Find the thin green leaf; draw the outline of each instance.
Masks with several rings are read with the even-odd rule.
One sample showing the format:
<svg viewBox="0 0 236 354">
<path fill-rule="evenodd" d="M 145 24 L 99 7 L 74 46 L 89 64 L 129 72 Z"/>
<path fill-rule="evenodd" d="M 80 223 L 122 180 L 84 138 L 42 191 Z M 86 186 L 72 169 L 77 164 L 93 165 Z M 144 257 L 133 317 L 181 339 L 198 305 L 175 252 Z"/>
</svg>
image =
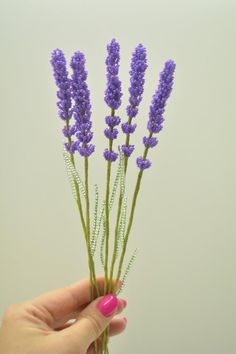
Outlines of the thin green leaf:
<svg viewBox="0 0 236 354">
<path fill-rule="evenodd" d="M 119 153 L 121 169 L 120 176 L 120 192 L 123 198 L 125 191 L 125 169 L 124 158 L 124 154 L 121 150 Z"/>
<path fill-rule="evenodd" d="M 71 187 L 73 196 L 74 196 L 75 200 L 77 200 L 76 183 L 71 170 L 69 164 L 68 160 L 68 156 L 67 156 L 64 154 L 63 154 L 65 162 L 66 168 L 67 173 L 68 177 Z"/>
<path fill-rule="evenodd" d="M 104 245 L 105 241 L 106 229 L 105 218 L 103 218 L 103 232 L 101 241 L 100 250 L 100 258 L 102 266 L 104 267 Z"/>
<path fill-rule="evenodd" d="M 86 197 L 86 193 L 85 190 L 84 185 L 80 177 L 71 160 L 70 155 L 67 151 L 63 152 L 64 158 L 66 164 L 67 172 L 70 180 L 72 175 L 74 180 L 74 184 L 70 183 L 72 184 L 72 191 L 74 195 L 74 190 L 76 190 L 76 186 L 75 184 L 76 182 L 78 186 L 81 193 L 84 197 Z M 77 196 L 76 194 L 76 198 L 77 200 Z M 70 181 L 71 183 L 71 180 Z"/>
<path fill-rule="evenodd" d="M 137 252 L 137 248 L 136 248 L 133 253 L 133 254 L 130 259 L 127 266 L 122 279 L 122 284 L 121 288 L 117 291 L 116 295 L 119 295 L 120 293 L 124 288 L 126 284 L 127 277 L 132 265 L 133 265 L 135 258 L 136 260 Z"/>
<path fill-rule="evenodd" d="M 124 197 L 123 200 L 121 210 L 120 220 L 119 225 L 117 241 L 116 250 L 116 260 L 118 256 L 120 249 L 122 249 L 124 241 L 125 233 L 126 222 L 127 210 L 127 197 Z"/>
<path fill-rule="evenodd" d="M 96 250 L 92 248 L 95 246 L 95 238 L 97 225 L 98 217 L 98 204 L 99 196 L 98 187 L 96 183 L 95 186 L 95 202 L 94 211 L 93 222 L 91 238 L 90 243 L 91 251 L 93 255 L 95 251 Z"/>
<path fill-rule="evenodd" d="M 112 189 L 111 194 L 109 205 L 109 209 L 111 210 L 114 203 L 116 193 L 120 177 L 121 169 L 121 162 L 119 159 L 119 163 L 117 169 L 115 178 Z"/>
<path fill-rule="evenodd" d="M 91 246 L 92 252 L 92 256 L 94 256 L 96 250 L 98 238 L 99 238 L 100 231 L 101 225 L 104 215 L 105 205 L 105 201 L 103 201 L 98 218 L 96 227 L 94 236 L 93 243 Z"/>
</svg>

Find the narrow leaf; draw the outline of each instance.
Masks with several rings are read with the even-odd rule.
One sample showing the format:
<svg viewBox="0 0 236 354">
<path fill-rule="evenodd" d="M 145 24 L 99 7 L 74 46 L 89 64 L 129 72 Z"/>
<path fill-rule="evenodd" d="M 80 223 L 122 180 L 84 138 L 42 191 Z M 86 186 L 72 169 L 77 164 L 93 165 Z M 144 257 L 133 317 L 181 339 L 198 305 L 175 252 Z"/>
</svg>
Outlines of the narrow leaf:
<svg viewBox="0 0 236 354">
<path fill-rule="evenodd" d="M 122 281 L 122 285 L 120 289 L 119 288 L 116 294 L 117 295 L 123 290 L 126 284 L 126 281 L 127 277 L 132 265 L 133 264 L 135 259 L 137 255 L 137 248 L 136 248 L 133 253 L 133 254 L 130 259 L 123 276 Z"/>
<path fill-rule="evenodd" d="M 127 210 L 127 197 L 124 197 L 123 200 L 121 210 L 120 220 L 119 225 L 117 242 L 116 249 L 116 258 L 118 257 L 120 249 L 122 249 L 124 241 L 125 233 L 126 222 Z"/>
<path fill-rule="evenodd" d="M 102 205 L 98 218 L 96 227 L 93 241 L 92 250 L 93 250 L 92 252 L 92 256 L 94 256 L 96 249 L 98 239 L 100 232 L 101 224 L 103 219 L 105 207 L 105 201 L 103 201 Z"/>
<path fill-rule="evenodd" d="M 74 185 L 76 182 L 78 186 L 81 193 L 84 197 L 86 197 L 86 193 L 85 190 L 84 185 L 80 177 L 71 160 L 70 155 L 68 152 L 65 152 L 63 153 L 65 161 L 67 167 L 68 168 L 66 169 L 70 171 L 70 175 L 72 175 L 74 180 Z M 75 185 L 74 186 L 75 188 Z"/>
<path fill-rule="evenodd" d="M 97 225 L 98 217 L 98 202 L 99 198 L 98 187 L 96 183 L 95 185 L 95 200 L 94 213 L 93 220 L 92 233 L 90 242 L 91 242 L 90 244 L 92 255 L 95 253 L 95 249 L 93 249 L 95 245 L 95 238 Z"/>
<path fill-rule="evenodd" d="M 103 232 L 101 241 L 100 250 L 100 258 L 102 266 L 104 267 L 104 246 L 106 231 L 105 218 L 103 218 Z"/>
<path fill-rule="evenodd" d="M 109 205 L 109 209 L 111 210 L 114 203 L 116 193 L 120 177 L 121 169 L 121 162 L 119 159 L 119 163 L 118 165 L 116 174 L 112 189 L 111 194 Z"/>
</svg>

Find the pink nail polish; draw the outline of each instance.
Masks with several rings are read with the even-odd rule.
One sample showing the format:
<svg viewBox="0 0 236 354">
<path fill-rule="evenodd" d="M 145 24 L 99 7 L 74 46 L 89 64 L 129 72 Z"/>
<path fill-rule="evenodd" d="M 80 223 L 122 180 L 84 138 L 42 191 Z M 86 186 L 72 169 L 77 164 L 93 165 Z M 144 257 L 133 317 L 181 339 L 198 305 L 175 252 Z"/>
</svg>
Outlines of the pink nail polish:
<svg viewBox="0 0 236 354">
<path fill-rule="evenodd" d="M 127 322 L 127 317 L 123 317 L 123 319 L 125 322 L 126 324 Z"/>
<path fill-rule="evenodd" d="M 121 280 L 118 280 L 118 287 L 121 288 L 122 284 L 123 284 Z"/>
<path fill-rule="evenodd" d="M 127 301 L 125 299 L 121 298 L 120 299 L 121 303 L 122 301 L 122 306 L 125 308 L 127 305 Z"/>
<path fill-rule="evenodd" d="M 106 317 L 108 317 L 114 313 L 118 306 L 118 300 L 116 296 L 112 294 L 107 294 L 109 295 L 105 295 L 98 303 L 97 306 L 100 312 Z"/>
</svg>

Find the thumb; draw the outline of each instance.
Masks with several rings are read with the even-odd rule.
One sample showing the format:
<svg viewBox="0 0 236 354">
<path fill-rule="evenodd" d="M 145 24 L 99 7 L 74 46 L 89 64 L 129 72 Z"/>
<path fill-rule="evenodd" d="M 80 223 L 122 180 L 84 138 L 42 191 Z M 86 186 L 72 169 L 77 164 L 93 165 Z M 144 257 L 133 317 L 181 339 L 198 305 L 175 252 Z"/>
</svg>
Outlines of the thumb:
<svg viewBox="0 0 236 354">
<path fill-rule="evenodd" d="M 122 312 L 123 307 L 122 302 L 113 294 L 109 294 L 98 298 L 92 302 L 83 310 L 80 313 L 75 324 L 68 328 L 70 332 L 72 338 L 75 338 L 75 341 L 82 350 L 82 351 L 86 352 L 89 346 L 99 337 L 109 324 L 116 313 Z"/>
</svg>

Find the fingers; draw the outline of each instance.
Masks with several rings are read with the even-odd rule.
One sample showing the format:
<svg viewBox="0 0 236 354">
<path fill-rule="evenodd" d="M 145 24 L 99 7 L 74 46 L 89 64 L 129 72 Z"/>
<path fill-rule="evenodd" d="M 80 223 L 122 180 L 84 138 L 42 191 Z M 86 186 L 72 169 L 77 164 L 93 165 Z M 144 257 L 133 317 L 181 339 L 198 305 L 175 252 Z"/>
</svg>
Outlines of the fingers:
<svg viewBox="0 0 236 354">
<path fill-rule="evenodd" d="M 113 318 L 117 313 L 122 311 L 125 306 L 125 302 L 121 300 L 120 302 L 117 297 L 112 294 L 108 294 L 93 301 L 79 314 L 78 319 L 73 325 L 60 332 L 60 333 L 70 344 L 74 342 L 76 346 L 75 350 L 81 350 L 82 352 L 86 352 L 90 345 L 100 336 L 107 326 L 111 323 Z M 119 320 L 115 324 L 114 332 L 119 332 L 125 324 L 121 324 Z"/>
<path fill-rule="evenodd" d="M 32 300 L 32 304 L 47 312 L 53 327 L 53 323 L 57 322 L 63 318 L 68 320 L 72 315 L 90 302 L 90 295 L 91 287 L 89 279 L 84 279 L 79 282 L 71 285 L 65 288 L 60 289 L 49 292 L 42 295 Z M 96 278 L 97 280 L 98 286 L 100 293 L 103 293 L 104 279 L 103 275 Z M 113 287 L 115 282 L 115 279 L 112 280 Z M 121 281 L 119 281 L 118 286 L 121 287 Z"/>
<path fill-rule="evenodd" d="M 115 336 L 121 333 L 125 330 L 127 323 L 127 318 L 125 317 L 120 318 L 116 317 L 118 318 L 113 318 L 109 326 L 109 336 Z"/>
<path fill-rule="evenodd" d="M 116 317 L 111 320 L 109 327 L 109 336 L 115 336 L 121 333 L 125 330 L 127 323 L 127 318 L 125 317 L 120 318 Z M 62 326 L 55 329 L 56 331 L 60 331 L 64 329 L 68 328 L 75 323 L 75 320 L 73 321 L 70 320 Z"/>
<path fill-rule="evenodd" d="M 114 317 L 116 318 L 113 318 L 109 326 L 109 336 L 111 337 L 120 334 L 125 330 L 127 323 L 127 319 L 126 317 L 120 318 Z M 94 343 L 92 343 L 89 347 L 87 351 L 87 354 L 95 354 L 94 347 Z M 98 340 L 98 346 L 100 349 L 101 352 L 101 342 L 102 344 L 101 335 Z M 109 343 L 109 339 L 108 337 L 108 341 Z"/>
<path fill-rule="evenodd" d="M 70 326 L 75 323 L 79 316 L 79 313 L 89 304 L 84 304 L 86 305 L 81 306 L 79 311 L 77 311 L 73 312 L 66 316 L 59 319 L 60 320 L 55 321 L 52 327 L 52 329 L 56 330 L 56 331 L 64 329 Z M 118 314 L 122 311 L 125 306 L 126 308 L 127 303 L 125 299 L 120 299 L 118 300 L 122 302 L 122 308 L 120 307 L 118 307 L 117 314 Z"/>
</svg>

